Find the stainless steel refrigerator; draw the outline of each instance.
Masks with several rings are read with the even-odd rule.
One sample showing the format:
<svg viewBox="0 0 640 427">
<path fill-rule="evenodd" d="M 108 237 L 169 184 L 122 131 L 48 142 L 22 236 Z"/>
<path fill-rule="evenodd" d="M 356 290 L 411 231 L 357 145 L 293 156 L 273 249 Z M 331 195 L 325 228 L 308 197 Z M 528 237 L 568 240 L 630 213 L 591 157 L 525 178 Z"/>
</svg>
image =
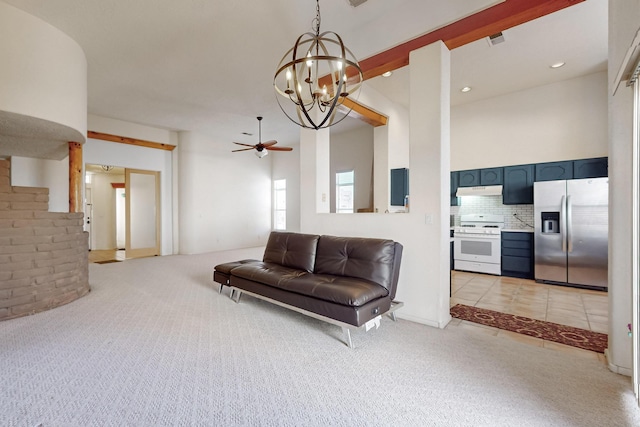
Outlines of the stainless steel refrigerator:
<svg viewBox="0 0 640 427">
<path fill-rule="evenodd" d="M 534 182 L 534 231 L 535 281 L 599 289 L 608 289 L 608 178 L 591 178 L 587 179 Z"/>
</svg>

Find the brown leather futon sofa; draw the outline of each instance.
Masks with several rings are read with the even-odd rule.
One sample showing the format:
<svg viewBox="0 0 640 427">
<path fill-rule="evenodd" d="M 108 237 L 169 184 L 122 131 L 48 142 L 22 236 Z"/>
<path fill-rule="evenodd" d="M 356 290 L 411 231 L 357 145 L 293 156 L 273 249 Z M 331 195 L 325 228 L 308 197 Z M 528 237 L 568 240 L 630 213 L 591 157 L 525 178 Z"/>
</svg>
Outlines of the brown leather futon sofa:
<svg viewBox="0 0 640 427">
<path fill-rule="evenodd" d="M 270 234 L 262 260 L 245 260 L 217 265 L 214 271 L 214 280 L 220 284 L 220 290 L 225 286 L 231 286 L 231 295 L 238 303 L 243 292 L 342 327 L 347 345 L 352 348 L 350 330 L 365 327 L 378 326 L 381 315 L 388 314 L 395 320 L 394 311 L 402 306 L 401 302 L 394 301 L 397 286 L 403 246 L 391 240 L 367 238 L 326 236 L 275 231 Z"/>
</svg>

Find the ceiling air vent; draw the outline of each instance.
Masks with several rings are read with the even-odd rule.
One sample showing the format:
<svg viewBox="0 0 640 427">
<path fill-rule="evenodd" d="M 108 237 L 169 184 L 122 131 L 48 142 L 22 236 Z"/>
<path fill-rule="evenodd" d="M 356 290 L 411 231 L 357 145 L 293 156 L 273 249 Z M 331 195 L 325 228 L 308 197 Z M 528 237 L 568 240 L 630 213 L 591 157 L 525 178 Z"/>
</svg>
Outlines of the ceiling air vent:
<svg viewBox="0 0 640 427">
<path fill-rule="evenodd" d="M 487 39 L 490 46 L 494 46 L 498 44 L 503 43 L 505 40 L 504 36 L 502 32 L 500 32 L 489 36 Z"/>
<path fill-rule="evenodd" d="M 347 1 L 352 7 L 356 7 L 366 2 L 368 0 L 347 0 Z"/>
</svg>

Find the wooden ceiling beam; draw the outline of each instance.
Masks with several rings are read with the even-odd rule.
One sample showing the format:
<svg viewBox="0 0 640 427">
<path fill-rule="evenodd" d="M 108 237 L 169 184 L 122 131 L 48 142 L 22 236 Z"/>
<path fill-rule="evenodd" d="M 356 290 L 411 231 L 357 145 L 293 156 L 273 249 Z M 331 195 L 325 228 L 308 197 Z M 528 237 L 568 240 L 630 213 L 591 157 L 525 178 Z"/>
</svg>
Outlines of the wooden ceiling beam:
<svg viewBox="0 0 640 427">
<path fill-rule="evenodd" d="M 409 41 L 370 57 L 359 61 L 365 80 L 378 76 L 387 71 L 392 71 L 409 64 L 409 56 L 410 52 L 440 40 L 451 50 L 469 43 L 500 32 L 584 1 L 585 0 L 506 0 L 501 3 Z"/>
<path fill-rule="evenodd" d="M 89 138 L 113 142 L 144 147 L 165 150 L 170 151 L 174 150 L 177 146 L 168 144 L 142 140 L 137 139 L 102 133 L 91 131 L 87 131 L 87 137 Z"/>
<path fill-rule="evenodd" d="M 351 109 L 350 116 L 363 121 L 374 127 L 387 125 L 388 117 L 371 109 L 365 105 L 347 97 L 343 100 L 341 109 Z"/>
</svg>

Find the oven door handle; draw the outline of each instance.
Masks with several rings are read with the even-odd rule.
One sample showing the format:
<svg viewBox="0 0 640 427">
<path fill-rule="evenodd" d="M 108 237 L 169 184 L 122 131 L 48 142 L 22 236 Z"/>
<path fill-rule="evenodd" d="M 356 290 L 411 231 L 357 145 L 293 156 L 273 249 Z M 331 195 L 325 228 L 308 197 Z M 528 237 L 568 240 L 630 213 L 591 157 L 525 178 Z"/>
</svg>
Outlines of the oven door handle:
<svg viewBox="0 0 640 427">
<path fill-rule="evenodd" d="M 567 252 L 567 223 L 566 200 L 566 196 L 563 195 L 561 198 L 560 214 L 560 218 L 561 226 L 560 224 L 561 238 L 562 252 Z"/>
</svg>

